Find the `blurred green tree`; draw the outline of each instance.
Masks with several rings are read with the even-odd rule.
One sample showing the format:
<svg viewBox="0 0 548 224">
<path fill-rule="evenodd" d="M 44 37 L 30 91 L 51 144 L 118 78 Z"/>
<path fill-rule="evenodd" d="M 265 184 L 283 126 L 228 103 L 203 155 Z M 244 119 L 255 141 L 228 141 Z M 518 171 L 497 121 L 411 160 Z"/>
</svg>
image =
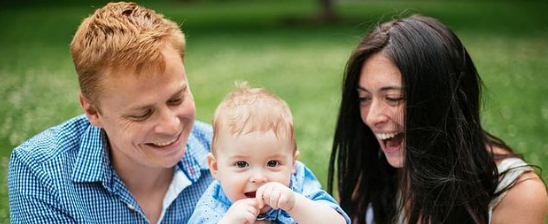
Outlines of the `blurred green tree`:
<svg viewBox="0 0 548 224">
<path fill-rule="evenodd" d="M 322 23 L 332 23 L 336 22 L 338 18 L 337 14 L 335 10 L 335 4 L 334 0 L 318 0 L 318 2 L 320 6 L 320 10 L 317 15 L 317 19 Z"/>
</svg>

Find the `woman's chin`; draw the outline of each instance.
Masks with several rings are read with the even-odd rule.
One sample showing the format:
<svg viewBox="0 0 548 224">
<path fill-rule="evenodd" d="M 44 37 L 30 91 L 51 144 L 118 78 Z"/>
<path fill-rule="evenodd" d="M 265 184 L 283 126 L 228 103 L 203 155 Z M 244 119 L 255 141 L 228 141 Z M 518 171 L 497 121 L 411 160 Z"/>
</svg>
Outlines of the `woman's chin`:
<svg viewBox="0 0 548 224">
<path fill-rule="evenodd" d="M 383 150 L 383 152 L 385 156 L 387 161 L 392 167 L 397 168 L 403 168 L 404 158 L 401 148 L 398 150 L 390 150 L 390 152 L 387 152 Z"/>
<path fill-rule="evenodd" d="M 395 158 L 389 159 L 387 158 L 388 163 L 393 167 L 396 168 L 402 168 L 403 166 L 403 159 L 401 158 Z"/>
</svg>

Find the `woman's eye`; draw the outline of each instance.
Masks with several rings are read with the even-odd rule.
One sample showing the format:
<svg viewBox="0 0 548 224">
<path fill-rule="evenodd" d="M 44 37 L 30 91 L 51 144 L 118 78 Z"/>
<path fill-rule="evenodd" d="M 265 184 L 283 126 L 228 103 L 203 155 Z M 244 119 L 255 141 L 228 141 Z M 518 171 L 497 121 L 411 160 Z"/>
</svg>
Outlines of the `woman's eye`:
<svg viewBox="0 0 548 224">
<path fill-rule="evenodd" d="M 238 167 L 239 168 L 244 168 L 249 166 L 249 164 L 247 162 L 243 161 L 238 161 L 237 163 L 236 161 L 234 165 Z"/>
<path fill-rule="evenodd" d="M 404 98 L 402 97 L 387 97 L 386 100 L 389 104 L 394 105 L 398 105 L 403 102 L 404 102 Z"/>
<path fill-rule="evenodd" d="M 366 104 L 372 99 L 369 97 L 359 97 L 358 99 L 361 105 L 362 104 Z"/>
<path fill-rule="evenodd" d="M 267 166 L 270 167 L 275 167 L 279 165 L 280 163 L 278 161 L 272 160 L 270 161 L 268 161 Z"/>
</svg>

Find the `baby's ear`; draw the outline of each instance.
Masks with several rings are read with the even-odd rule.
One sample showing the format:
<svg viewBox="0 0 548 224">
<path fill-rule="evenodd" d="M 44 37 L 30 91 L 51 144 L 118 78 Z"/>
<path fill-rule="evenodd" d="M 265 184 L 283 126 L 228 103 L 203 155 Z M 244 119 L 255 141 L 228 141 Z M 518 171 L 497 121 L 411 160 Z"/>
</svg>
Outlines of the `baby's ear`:
<svg viewBox="0 0 548 224">
<path fill-rule="evenodd" d="M 218 164 L 215 157 L 212 153 L 208 153 L 207 158 L 207 164 L 212 175 L 216 180 L 217 178 L 218 168 Z"/>
<path fill-rule="evenodd" d="M 293 164 L 292 173 L 295 173 L 296 171 L 296 163 L 300 154 L 301 153 L 297 150 L 296 149 L 294 153 L 294 157 Z"/>
</svg>

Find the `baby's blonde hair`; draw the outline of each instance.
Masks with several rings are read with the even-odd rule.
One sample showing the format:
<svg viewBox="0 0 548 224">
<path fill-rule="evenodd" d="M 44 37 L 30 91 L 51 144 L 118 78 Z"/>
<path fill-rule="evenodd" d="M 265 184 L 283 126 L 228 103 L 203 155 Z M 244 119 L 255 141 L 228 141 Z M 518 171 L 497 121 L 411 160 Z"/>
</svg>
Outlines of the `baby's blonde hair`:
<svg viewBox="0 0 548 224">
<path fill-rule="evenodd" d="M 264 133 L 269 131 L 273 131 L 277 138 L 286 138 L 290 140 L 294 150 L 297 149 L 295 140 L 292 115 L 288 105 L 285 101 L 273 94 L 261 88 L 250 88 L 245 81 L 241 83 L 236 83 L 237 90 L 227 95 L 217 108 L 213 117 L 213 135 L 212 152 L 215 153 L 217 142 L 218 144 L 219 135 L 224 134 L 229 134 L 233 136 L 237 136 L 253 132 L 257 132 Z"/>
<path fill-rule="evenodd" d="M 94 103 L 101 90 L 101 83 L 107 71 L 128 71 L 119 74 L 133 73 L 138 74 L 145 69 L 149 71 L 155 71 L 161 74 L 165 68 L 165 60 L 162 53 L 167 43 L 181 55 L 181 60 L 184 56 L 185 42 L 184 35 L 177 24 L 152 10 L 143 7 L 131 2 L 110 3 L 97 10 L 91 15 L 83 20 L 70 44 L 71 54 L 78 76 L 81 92 L 90 102 Z"/>
</svg>

